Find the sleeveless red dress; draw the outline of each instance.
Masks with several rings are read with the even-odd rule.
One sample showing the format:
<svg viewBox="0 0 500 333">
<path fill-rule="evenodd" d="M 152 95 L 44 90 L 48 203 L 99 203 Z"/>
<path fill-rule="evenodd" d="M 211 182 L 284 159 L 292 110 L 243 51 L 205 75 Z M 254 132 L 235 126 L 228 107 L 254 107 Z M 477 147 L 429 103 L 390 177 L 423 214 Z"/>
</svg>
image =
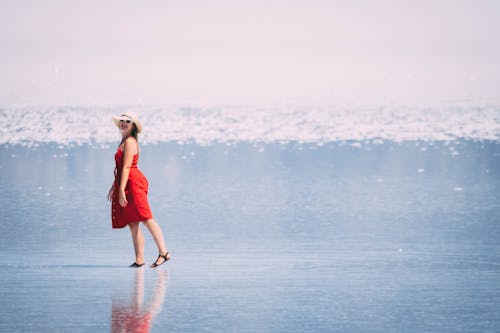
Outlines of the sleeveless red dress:
<svg viewBox="0 0 500 333">
<path fill-rule="evenodd" d="M 115 155 L 116 168 L 114 173 L 115 177 L 111 211 L 112 221 L 112 228 L 122 228 L 130 223 L 144 221 L 152 218 L 151 210 L 147 199 L 148 187 L 148 181 L 141 171 L 137 168 L 138 154 L 134 155 L 125 192 L 128 203 L 126 207 L 122 207 L 119 203 L 119 197 L 118 193 L 123 165 L 123 153 L 121 149 L 118 149 Z"/>
</svg>

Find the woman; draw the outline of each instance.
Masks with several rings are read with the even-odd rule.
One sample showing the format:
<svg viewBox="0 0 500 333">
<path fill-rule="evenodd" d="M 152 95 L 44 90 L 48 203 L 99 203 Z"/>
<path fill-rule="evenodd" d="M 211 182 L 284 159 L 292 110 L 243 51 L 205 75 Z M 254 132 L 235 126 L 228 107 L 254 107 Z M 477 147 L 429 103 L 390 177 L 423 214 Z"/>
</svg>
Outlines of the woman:
<svg viewBox="0 0 500 333">
<path fill-rule="evenodd" d="M 112 228 L 122 228 L 128 225 L 131 231 L 135 252 L 135 262 L 128 267 L 138 268 L 144 265 L 144 238 L 141 230 L 138 223 L 141 222 L 147 227 L 156 243 L 159 251 L 159 255 L 157 259 L 150 267 L 156 267 L 164 263 L 170 259 L 170 255 L 166 247 L 161 229 L 153 218 L 147 198 L 148 186 L 148 182 L 146 178 L 137 167 L 137 164 L 140 152 L 138 144 L 138 134 L 142 131 L 142 126 L 135 114 L 129 112 L 117 117 L 112 117 L 114 122 L 121 132 L 122 136 L 122 140 L 115 155 L 116 168 L 115 169 L 115 180 L 108 193 L 108 199 L 112 204 Z"/>
</svg>

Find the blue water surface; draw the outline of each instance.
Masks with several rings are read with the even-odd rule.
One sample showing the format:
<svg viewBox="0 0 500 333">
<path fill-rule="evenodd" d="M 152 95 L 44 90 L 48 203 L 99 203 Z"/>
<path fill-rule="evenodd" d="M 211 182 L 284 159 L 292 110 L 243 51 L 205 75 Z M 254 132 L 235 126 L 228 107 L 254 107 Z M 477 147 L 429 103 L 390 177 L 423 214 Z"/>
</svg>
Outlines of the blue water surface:
<svg viewBox="0 0 500 333">
<path fill-rule="evenodd" d="M 35 149 L 9 145 L 0 146 L 0 197 L 4 217 L 0 227 L 0 261 L 4 269 L 0 277 L 0 331 L 47 332 L 63 331 L 84 332 L 129 330 L 133 327 L 156 332 L 494 332 L 500 327 L 500 147 L 497 142 L 460 140 L 449 142 L 340 142 L 325 144 L 214 144 L 206 147 L 193 144 L 164 143 L 142 147 L 139 165 L 150 181 L 150 201 L 155 218 L 163 228 L 173 260 L 156 270 L 145 268 L 135 270 L 127 267 L 135 259 L 128 229 L 112 230 L 106 194 L 113 180 L 114 149 L 84 145 L 70 148 L 46 143 Z M 146 232 L 146 260 L 152 263 L 158 254 L 151 237 Z"/>
</svg>

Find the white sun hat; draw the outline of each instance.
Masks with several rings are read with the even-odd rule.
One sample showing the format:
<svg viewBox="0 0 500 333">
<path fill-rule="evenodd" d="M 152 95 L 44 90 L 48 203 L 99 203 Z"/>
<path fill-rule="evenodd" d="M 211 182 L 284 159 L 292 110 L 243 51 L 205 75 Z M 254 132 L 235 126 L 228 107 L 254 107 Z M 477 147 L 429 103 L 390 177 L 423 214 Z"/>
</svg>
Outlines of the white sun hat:
<svg viewBox="0 0 500 333">
<path fill-rule="evenodd" d="M 113 116 L 112 118 L 114 122 L 117 127 L 120 127 L 120 120 L 129 120 L 136 125 L 137 131 L 137 133 L 140 133 L 142 131 L 142 127 L 140 122 L 135 114 L 131 112 L 127 112 L 119 116 Z"/>
</svg>

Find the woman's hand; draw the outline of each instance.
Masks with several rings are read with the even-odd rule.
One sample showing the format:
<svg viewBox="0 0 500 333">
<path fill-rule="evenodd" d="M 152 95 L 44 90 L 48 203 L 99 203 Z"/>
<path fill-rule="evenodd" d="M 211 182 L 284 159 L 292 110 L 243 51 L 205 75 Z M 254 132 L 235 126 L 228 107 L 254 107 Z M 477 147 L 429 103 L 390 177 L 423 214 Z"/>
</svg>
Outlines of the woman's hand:
<svg viewBox="0 0 500 333">
<path fill-rule="evenodd" d="M 123 189 L 119 189 L 119 202 L 120 206 L 125 207 L 127 206 L 128 202 L 126 198 L 126 195 L 124 190 Z"/>
<path fill-rule="evenodd" d="M 112 202 L 112 200 L 114 192 L 114 186 L 111 186 L 111 187 L 108 193 L 107 198 L 108 201 Z"/>
</svg>

